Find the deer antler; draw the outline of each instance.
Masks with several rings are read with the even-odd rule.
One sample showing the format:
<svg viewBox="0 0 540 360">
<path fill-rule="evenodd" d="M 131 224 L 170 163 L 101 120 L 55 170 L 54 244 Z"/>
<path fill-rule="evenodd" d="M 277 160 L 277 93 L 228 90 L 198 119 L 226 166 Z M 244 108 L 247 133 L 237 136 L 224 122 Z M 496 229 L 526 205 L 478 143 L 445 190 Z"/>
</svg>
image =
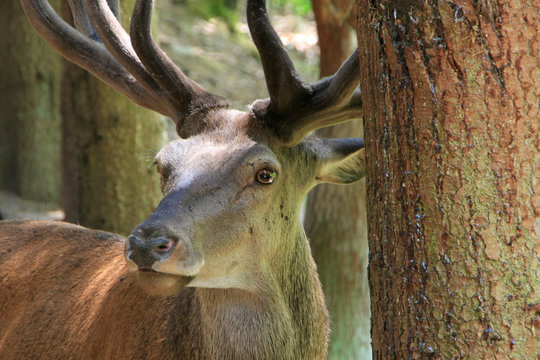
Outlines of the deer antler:
<svg viewBox="0 0 540 360">
<path fill-rule="evenodd" d="M 178 133 L 185 138 L 197 125 L 197 114 L 214 108 L 229 107 L 225 100 L 210 93 L 185 75 L 167 56 L 153 40 L 150 26 L 154 0 L 137 0 L 132 18 L 129 36 L 118 21 L 118 0 L 68 0 L 72 11 L 76 29 L 67 24 L 52 8 L 46 0 L 21 0 L 24 9 L 32 24 L 45 40 L 63 56 L 90 72 L 140 105 L 170 117 L 176 122 Z M 278 36 L 270 24 L 264 0 L 248 0 L 247 13 L 249 28 L 261 57 L 270 99 L 254 101 L 251 110 L 255 117 L 273 130 L 283 143 L 292 145 L 301 141 L 310 131 L 362 116 L 359 88 L 359 63 L 357 50 L 334 75 L 313 84 L 307 84 L 301 79 Z"/>
<path fill-rule="evenodd" d="M 195 82 L 185 76 L 155 43 L 151 37 L 150 24 L 153 0 L 137 0 L 131 26 L 131 38 L 124 30 L 118 21 L 118 0 L 68 0 L 72 11 L 76 29 L 67 24 L 52 8 L 47 0 L 21 0 L 22 5 L 30 21 L 40 35 L 57 51 L 67 59 L 88 71 L 128 97 L 136 103 L 170 117 L 177 123 L 177 128 L 181 134 L 184 123 L 191 115 L 209 108 L 229 106 L 222 98 L 212 95 Z"/>
<path fill-rule="evenodd" d="M 145 66 L 162 87 L 168 92 L 178 101 L 178 109 L 183 113 L 191 114 L 209 108 L 228 106 L 224 99 L 211 94 L 194 81 L 187 77 L 159 47 L 152 38 L 151 31 L 151 19 L 153 4 L 153 0 L 138 0 L 136 3 L 130 28 L 131 41 L 139 57 Z"/>
<path fill-rule="evenodd" d="M 252 111 L 255 116 L 274 129 L 278 137 L 286 144 L 296 144 L 311 131 L 317 129 L 362 116 L 360 93 L 358 86 L 360 80 L 359 75 L 359 63 L 358 50 L 356 50 L 335 74 L 314 84 L 307 84 L 300 78 L 279 37 L 271 25 L 267 13 L 265 0 L 248 0 L 247 9 L 247 16 L 249 29 L 261 57 L 262 63 L 270 98 L 265 100 L 258 100 L 252 104 Z"/>
<path fill-rule="evenodd" d="M 145 88 L 153 94 L 160 94 L 167 97 L 167 101 L 154 95 L 155 100 L 160 104 L 160 107 L 168 108 L 174 100 L 166 96 L 167 94 L 163 92 L 160 86 L 148 72 L 137 56 L 131 44 L 129 36 L 118 21 L 118 13 L 114 14 L 110 5 L 104 0 L 88 1 L 84 1 L 86 6 L 83 6 L 83 0 L 69 0 L 77 29 L 82 30 L 77 24 L 76 18 L 86 19 L 91 27 L 93 25 L 100 39 L 111 54 L 120 64 L 128 72 Z M 161 112 L 172 113 L 173 109 L 168 109 Z M 71 2 L 77 2 L 72 5 Z"/>
</svg>

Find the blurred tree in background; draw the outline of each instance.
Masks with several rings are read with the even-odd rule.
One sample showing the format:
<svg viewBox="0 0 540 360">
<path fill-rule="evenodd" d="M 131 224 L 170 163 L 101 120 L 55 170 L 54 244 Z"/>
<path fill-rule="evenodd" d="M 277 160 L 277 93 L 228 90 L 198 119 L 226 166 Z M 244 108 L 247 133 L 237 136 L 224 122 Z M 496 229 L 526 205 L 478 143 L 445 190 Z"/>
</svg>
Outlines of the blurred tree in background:
<svg viewBox="0 0 540 360">
<path fill-rule="evenodd" d="M 370 330 L 370 303 L 367 270 L 368 255 L 365 198 L 365 179 L 347 186 L 339 186 L 323 184 L 311 191 L 308 197 L 305 223 L 313 254 L 318 267 L 321 281 L 332 320 L 331 327 L 331 340 L 328 358 L 338 360 L 371 359 Z M 313 8 L 319 37 L 320 57 L 320 75 L 324 77 L 334 74 L 355 48 L 354 30 L 356 19 L 356 10 L 353 0 L 313 0 Z M 363 137 L 362 120 L 358 120 L 319 130 L 317 135 L 330 138 L 343 137 Z"/>
<path fill-rule="evenodd" d="M 0 3 L 0 32 L 7 35 L 0 37 L 0 43 L 5 55 L 0 58 L 1 79 L 0 88 L 0 189 L 14 193 L 26 199 L 57 203 L 64 207 L 67 220 L 86 226 L 126 234 L 151 211 L 161 196 L 157 177 L 152 169 L 147 169 L 148 159 L 165 144 L 165 120 L 154 113 L 138 107 L 82 70 L 64 61 L 39 37 L 26 18 L 18 0 L 8 0 Z M 122 1 L 124 13 L 131 13 L 135 1 Z M 70 14 L 63 8 L 65 17 Z"/>
<path fill-rule="evenodd" d="M 78 223 L 87 227 L 105 230 L 126 235 L 150 214 L 161 198 L 159 187 L 159 180 L 154 169 L 149 168 L 154 156 L 166 142 L 166 119 L 156 113 L 137 106 L 127 98 L 85 71 L 70 63 L 65 63 L 62 90 L 63 142 L 63 202 L 67 221 Z M 123 24 L 127 28 L 135 0 L 124 1 L 120 4 Z M 63 12 L 66 19 L 71 15 L 65 2 Z"/>
<path fill-rule="evenodd" d="M 60 82 L 62 70 L 61 58 L 38 36 L 25 17 L 18 0 L 2 0 L 0 4 L 0 46 L 2 53 L 0 62 L 0 188 L 31 200 L 60 204 L 60 172 L 61 168 L 60 145 L 60 129 L 61 125 L 60 106 Z"/>
</svg>

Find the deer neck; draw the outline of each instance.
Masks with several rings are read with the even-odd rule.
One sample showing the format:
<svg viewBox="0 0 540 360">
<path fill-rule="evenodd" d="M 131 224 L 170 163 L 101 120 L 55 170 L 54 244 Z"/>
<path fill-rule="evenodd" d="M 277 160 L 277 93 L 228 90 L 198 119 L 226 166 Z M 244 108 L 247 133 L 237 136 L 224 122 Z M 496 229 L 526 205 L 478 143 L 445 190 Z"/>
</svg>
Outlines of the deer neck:
<svg viewBox="0 0 540 360">
<path fill-rule="evenodd" d="M 228 359 L 270 359 L 274 358 L 287 359 L 316 359 L 325 357 L 329 330 L 329 322 L 322 291 L 307 239 L 301 227 L 293 237 L 294 241 L 287 243 L 291 247 L 285 251 L 281 251 L 265 265 L 266 269 L 262 269 L 257 292 L 240 289 L 217 289 L 197 288 L 201 309 L 201 318 L 205 342 L 215 358 Z"/>
</svg>

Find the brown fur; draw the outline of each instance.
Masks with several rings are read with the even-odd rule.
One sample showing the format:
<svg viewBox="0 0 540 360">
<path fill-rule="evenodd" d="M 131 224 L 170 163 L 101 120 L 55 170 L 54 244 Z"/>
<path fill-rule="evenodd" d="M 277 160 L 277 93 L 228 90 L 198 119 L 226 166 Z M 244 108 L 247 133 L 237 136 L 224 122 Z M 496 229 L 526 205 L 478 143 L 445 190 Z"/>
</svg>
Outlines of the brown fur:
<svg viewBox="0 0 540 360">
<path fill-rule="evenodd" d="M 124 239 L 116 235 L 59 222 L 33 222 L 1 221 L 0 229 L 0 359 L 268 359 L 311 359 L 324 357 L 328 331 L 327 316 L 313 264 L 309 280 L 302 271 L 294 277 L 294 266 L 283 280 L 286 286 L 299 292 L 280 303 L 277 294 L 270 293 L 260 296 L 233 289 L 201 289 L 185 288 L 173 297 L 148 296 L 136 286 L 134 274 L 126 271 L 123 249 Z M 289 303 L 296 302 L 299 297 L 302 301 L 290 308 Z"/>
</svg>

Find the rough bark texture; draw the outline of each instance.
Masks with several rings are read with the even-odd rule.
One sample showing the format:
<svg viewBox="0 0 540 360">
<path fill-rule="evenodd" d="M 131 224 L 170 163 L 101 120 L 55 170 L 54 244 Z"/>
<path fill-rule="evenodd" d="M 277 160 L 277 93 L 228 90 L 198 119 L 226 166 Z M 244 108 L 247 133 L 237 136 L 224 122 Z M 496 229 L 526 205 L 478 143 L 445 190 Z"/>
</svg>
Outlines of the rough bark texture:
<svg viewBox="0 0 540 360">
<path fill-rule="evenodd" d="M 331 331 L 331 338 L 328 358 L 341 360 L 354 359 L 371 359 L 369 293 L 367 277 L 367 237 L 365 203 L 365 180 L 348 186 L 320 185 L 309 194 L 306 213 L 306 231 L 310 239 L 313 255 L 317 264 L 327 303 L 332 318 Z M 312 0 L 319 38 L 319 45 L 321 50 L 320 63 L 321 76 L 327 76 L 334 73 L 353 50 L 351 20 L 356 21 L 356 13 L 353 0 L 336 0 L 332 1 Z M 362 137 L 363 131 L 361 119 L 318 131 L 318 135 L 324 137 Z"/>
<path fill-rule="evenodd" d="M 375 359 L 537 359 L 540 355 L 538 343 L 540 224 L 540 140 L 539 135 L 540 57 L 540 3 L 531 1 L 360 1 L 358 30 L 360 49 L 363 96 L 368 157 L 368 210 L 373 353 Z"/>
<path fill-rule="evenodd" d="M 59 96 L 60 92 L 61 62 L 60 58 L 35 32 L 25 17 L 18 0 L 5 0 L 0 2 L 0 47 L 3 51 L 0 60 L 0 188 L 14 192 L 21 196 L 31 200 L 60 203 L 60 105 Z"/>
<path fill-rule="evenodd" d="M 64 77 L 62 102 L 63 124 L 63 200 L 67 220 L 92 228 L 105 230 L 121 234 L 127 234 L 140 222 L 150 214 L 161 197 L 158 178 L 154 168 L 149 168 L 154 156 L 165 143 L 165 119 L 154 113 L 136 106 L 129 100 L 84 71 L 66 62 Z M 130 14 L 134 4 L 134 0 L 121 2 L 123 14 Z M 123 20 L 129 21 L 129 16 L 124 16 Z"/>
</svg>

